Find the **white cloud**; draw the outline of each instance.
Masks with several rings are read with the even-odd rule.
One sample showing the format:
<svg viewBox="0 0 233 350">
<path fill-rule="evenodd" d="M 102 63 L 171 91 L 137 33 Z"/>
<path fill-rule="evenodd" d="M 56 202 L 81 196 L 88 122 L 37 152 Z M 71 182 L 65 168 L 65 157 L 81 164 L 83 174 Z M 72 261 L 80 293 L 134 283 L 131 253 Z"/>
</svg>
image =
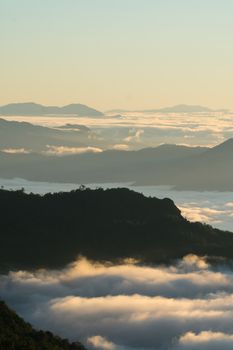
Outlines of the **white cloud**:
<svg viewBox="0 0 233 350">
<path fill-rule="evenodd" d="M 229 202 L 224 205 L 227 207 L 233 208 L 233 202 Z"/>
<path fill-rule="evenodd" d="M 127 143 L 135 142 L 137 143 L 141 141 L 141 137 L 144 133 L 144 130 L 140 129 L 136 130 L 138 129 L 133 129 L 131 130 L 130 130 L 129 134 L 130 135 L 125 138 L 124 137 L 124 142 L 129 142 Z"/>
<path fill-rule="evenodd" d="M 233 272 L 219 265 L 214 268 L 209 265 L 205 258 L 189 255 L 175 265 L 167 266 L 141 266 L 134 262 L 124 262 L 120 265 L 102 264 L 93 264 L 85 259 L 81 259 L 61 271 L 44 270 L 11 272 L 8 276 L 0 276 L 0 288 L 1 298 L 5 300 L 23 316 L 37 327 L 47 329 L 73 340 L 79 339 L 93 348 L 103 350 L 111 349 L 122 350 L 151 350 L 156 348 L 160 350 L 197 349 L 190 347 L 204 341 L 204 332 L 212 331 L 210 344 L 217 343 L 216 334 L 225 334 L 231 342 L 233 308 Z M 219 349 L 229 349 L 224 347 Z"/>
<path fill-rule="evenodd" d="M 28 150 L 24 148 L 5 148 L 7 149 L 2 149 L 2 152 L 13 154 L 26 154 L 30 153 L 30 150 Z"/>
<path fill-rule="evenodd" d="M 222 332 L 203 331 L 197 334 L 196 334 L 192 332 L 188 332 L 179 338 L 179 347 L 178 345 L 177 349 L 183 350 L 181 349 L 190 350 L 232 350 L 233 346 L 233 335 L 231 334 L 226 334 Z"/>
<path fill-rule="evenodd" d="M 61 146 L 57 146 L 47 145 L 47 150 L 45 153 L 49 155 L 58 155 L 62 156 L 62 155 L 88 153 L 101 153 L 102 151 L 102 149 L 101 148 L 93 147 L 73 147 Z"/>
<path fill-rule="evenodd" d="M 116 144 L 112 147 L 115 151 L 116 150 L 124 151 L 129 149 L 129 146 L 126 144 Z"/>
<path fill-rule="evenodd" d="M 196 221 L 214 224 L 218 223 L 220 220 L 220 216 L 224 214 L 224 210 L 215 209 L 206 207 L 198 207 L 193 205 L 191 206 L 186 205 L 188 206 L 180 206 L 179 208 L 181 209 L 182 215 L 191 221 Z"/>
<path fill-rule="evenodd" d="M 87 339 L 87 343 L 93 346 L 94 348 L 106 350 L 115 350 L 117 349 L 115 344 L 109 341 L 105 338 L 101 336 L 93 336 Z"/>
<path fill-rule="evenodd" d="M 186 144 L 190 146 L 202 145 L 203 146 L 214 146 L 233 136 L 232 119 L 232 114 L 215 113 L 191 114 L 180 114 L 176 113 L 172 114 L 148 113 L 125 113 L 123 118 L 114 117 L 96 118 L 79 118 L 79 123 L 88 127 L 92 130 L 87 133 L 87 144 L 93 141 L 100 142 L 103 148 L 107 148 L 112 147 L 112 144 L 119 144 L 130 143 L 131 148 L 148 147 L 154 147 L 162 143 L 170 143 L 180 144 L 184 143 L 184 138 Z M 61 117 L 52 118 L 46 117 L 34 118 L 19 116 L 17 117 L 6 117 L 7 120 L 12 120 L 25 121 L 49 127 L 56 127 L 66 124 L 76 124 L 77 122 L 74 117 L 68 117 L 68 119 Z M 124 130 L 120 137 L 116 130 Z M 129 134 L 125 137 L 125 132 L 130 130 Z M 142 131 L 144 133 L 142 139 Z"/>
</svg>

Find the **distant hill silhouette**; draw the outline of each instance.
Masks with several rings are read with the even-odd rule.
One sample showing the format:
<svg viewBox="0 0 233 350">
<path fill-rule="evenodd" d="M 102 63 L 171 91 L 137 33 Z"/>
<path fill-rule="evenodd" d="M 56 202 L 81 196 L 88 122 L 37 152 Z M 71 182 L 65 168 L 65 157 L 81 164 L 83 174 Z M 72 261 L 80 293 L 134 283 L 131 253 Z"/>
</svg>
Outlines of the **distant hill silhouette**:
<svg viewBox="0 0 233 350">
<path fill-rule="evenodd" d="M 62 128 L 57 128 L 57 129 L 36 125 L 26 122 L 8 121 L 0 118 L 0 149 L 15 148 L 23 148 L 28 149 L 34 151 L 38 151 L 45 150 L 47 145 L 51 145 L 58 146 L 63 145 L 72 147 L 85 146 L 88 139 L 88 134 L 91 130 L 85 126 L 81 125 L 71 126 L 67 125 Z"/>
<path fill-rule="evenodd" d="M 0 210 L 1 214 L 0 229 L 0 267 L 2 271 L 23 268 L 27 269 L 44 267 L 59 268 L 72 261 L 80 254 L 90 259 L 99 261 L 108 260 L 114 261 L 129 257 L 136 258 L 148 263 L 167 262 L 172 259 L 180 258 L 189 253 L 204 255 L 233 258 L 233 233 L 221 231 L 200 223 L 192 223 L 183 218 L 179 210 L 170 199 L 148 198 L 139 193 L 122 188 L 105 190 L 101 189 L 91 190 L 82 188 L 75 191 L 64 193 L 47 194 L 43 196 L 31 194 L 26 194 L 22 191 L 10 191 L 0 190 Z"/>
<path fill-rule="evenodd" d="M 196 190 L 194 189 L 207 190 L 212 190 L 233 191 L 233 140 L 232 138 L 204 152 L 197 157 L 187 160 L 180 165 L 180 167 L 173 168 L 176 181 L 174 182 L 177 188 L 186 188 Z"/>
<path fill-rule="evenodd" d="M 174 162 L 168 162 L 167 164 L 161 165 L 153 172 L 148 172 L 140 179 L 138 178 L 137 184 L 150 185 L 173 185 L 176 189 L 185 190 L 196 190 L 200 191 L 204 190 L 215 191 L 233 191 L 233 139 L 230 139 L 217 146 L 210 148 L 199 154 L 184 158 Z"/>
<path fill-rule="evenodd" d="M 150 185 L 163 185 L 167 184 L 174 185 L 176 189 L 185 190 L 196 190 L 203 191 L 201 190 L 218 191 L 233 191 L 233 139 L 229 139 L 221 144 L 206 150 L 200 154 L 190 157 L 186 157 L 176 162 L 169 162 L 163 166 L 161 165 L 155 172 L 147 173 L 147 175 L 137 181 L 137 184 Z"/>
<path fill-rule="evenodd" d="M 62 107 L 54 106 L 45 106 L 31 102 L 25 103 L 14 103 L 3 106 L 0 107 L 0 115 L 10 116 L 17 115 L 31 116 L 54 115 L 75 115 L 80 117 L 82 116 L 86 116 L 99 117 L 103 116 L 103 113 L 87 106 L 82 104 L 70 104 Z"/>
<path fill-rule="evenodd" d="M 209 108 L 197 105 L 193 105 L 179 104 L 181 105 L 177 105 L 170 107 L 166 107 L 159 109 L 151 110 L 147 110 L 148 112 L 152 112 L 171 113 L 200 113 L 214 111 Z"/>
<path fill-rule="evenodd" d="M 170 107 L 166 107 L 154 109 L 148 109 L 140 110 L 137 112 L 154 113 L 197 113 L 216 112 L 218 111 L 227 112 L 227 110 L 214 110 L 204 106 L 196 105 L 179 104 L 179 105 L 172 106 Z M 123 113 L 130 112 L 129 110 L 119 109 L 114 109 L 107 112 L 110 113 Z"/>
<path fill-rule="evenodd" d="M 86 350 L 80 343 L 70 343 L 66 340 L 64 340 L 57 336 L 55 336 L 50 332 L 42 331 L 38 331 L 32 328 L 32 326 L 17 315 L 15 312 L 8 308 L 6 304 L 2 301 L 0 301 L 0 349 L 3 350 Z"/>
</svg>

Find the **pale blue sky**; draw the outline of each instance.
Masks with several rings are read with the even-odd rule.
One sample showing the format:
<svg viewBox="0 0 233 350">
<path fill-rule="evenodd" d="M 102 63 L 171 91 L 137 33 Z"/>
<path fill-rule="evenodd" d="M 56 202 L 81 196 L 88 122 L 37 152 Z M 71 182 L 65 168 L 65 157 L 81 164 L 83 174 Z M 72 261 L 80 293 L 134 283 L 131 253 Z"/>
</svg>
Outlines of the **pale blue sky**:
<svg viewBox="0 0 233 350">
<path fill-rule="evenodd" d="M 103 110 L 116 107 L 129 108 L 150 108 L 181 103 L 202 104 L 217 108 L 224 107 L 233 108 L 233 0 L 0 0 L 0 41 L 1 45 L 0 66 L 0 104 L 16 101 L 35 101 L 40 103 L 61 105 L 72 102 L 81 102 Z"/>
</svg>

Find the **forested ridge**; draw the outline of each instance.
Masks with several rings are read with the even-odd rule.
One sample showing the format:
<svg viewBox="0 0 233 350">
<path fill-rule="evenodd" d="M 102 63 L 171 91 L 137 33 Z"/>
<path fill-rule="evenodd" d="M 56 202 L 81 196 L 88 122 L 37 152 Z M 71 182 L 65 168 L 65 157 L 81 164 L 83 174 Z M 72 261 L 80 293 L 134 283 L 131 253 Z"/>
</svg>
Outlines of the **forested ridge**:
<svg viewBox="0 0 233 350">
<path fill-rule="evenodd" d="M 169 260 L 179 258 L 190 253 L 231 258 L 233 257 L 233 233 L 225 232 L 200 223 L 191 223 L 182 216 L 179 210 L 170 199 L 148 198 L 141 194 L 124 188 L 103 190 L 99 189 L 93 190 L 86 188 L 80 188 L 71 192 L 49 193 L 42 196 L 35 194 L 27 194 L 22 191 L 14 191 L 0 190 L 0 211 L 1 215 L 0 226 L 0 263 L 1 271 L 6 271 L 10 269 L 47 267 L 52 268 L 59 268 L 72 261 L 81 255 L 93 260 L 102 260 L 114 261 L 129 257 L 136 258 L 148 263 L 165 262 Z"/>
<path fill-rule="evenodd" d="M 50 332 L 46 331 L 38 331 L 34 329 L 29 323 L 27 323 L 15 313 L 15 312 L 8 308 L 6 304 L 2 301 L 0 301 L 0 349 L 3 350 L 86 350 L 79 342 L 74 343 L 70 343 L 66 340 L 54 335 Z"/>
</svg>

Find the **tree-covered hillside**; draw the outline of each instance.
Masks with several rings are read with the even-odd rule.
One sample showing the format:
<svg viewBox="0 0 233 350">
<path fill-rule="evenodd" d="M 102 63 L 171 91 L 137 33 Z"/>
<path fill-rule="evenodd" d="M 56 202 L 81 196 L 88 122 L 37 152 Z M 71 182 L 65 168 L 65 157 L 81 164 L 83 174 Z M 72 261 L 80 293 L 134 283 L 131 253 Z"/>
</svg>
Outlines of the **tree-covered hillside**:
<svg viewBox="0 0 233 350">
<path fill-rule="evenodd" d="M 115 260 L 128 257 L 138 258 L 146 262 L 165 262 L 171 259 L 178 258 L 190 253 L 215 256 L 233 257 L 233 234 L 215 229 L 210 226 L 199 223 L 192 223 L 183 218 L 179 210 L 170 199 L 147 198 L 141 194 L 124 188 L 107 190 L 99 189 L 94 190 L 80 189 L 66 193 L 47 194 L 43 196 L 32 194 L 26 194 L 22 191 L 12 191 L 0 190 L 0 211 L 1 215 L 0 226 L 0 267 L 2 271 L 17 268 L 60 267 L 71 262 L 79 255 L 83 255 L 90 259 L 97 260 Z"/>
<path fill-rule="evenodd" d="M 62 339 L 58 336 L 54 336 L 51 332 L 37 331 L 33 329 L 31 325 L 27 323 L 21 318 L 13 311 L 8 308 L 4 302 L 0 301 L 0 349 L 3 350 L 86 350 L 80 343 L 70 343 L 66 340 Z"/>
</svg>

